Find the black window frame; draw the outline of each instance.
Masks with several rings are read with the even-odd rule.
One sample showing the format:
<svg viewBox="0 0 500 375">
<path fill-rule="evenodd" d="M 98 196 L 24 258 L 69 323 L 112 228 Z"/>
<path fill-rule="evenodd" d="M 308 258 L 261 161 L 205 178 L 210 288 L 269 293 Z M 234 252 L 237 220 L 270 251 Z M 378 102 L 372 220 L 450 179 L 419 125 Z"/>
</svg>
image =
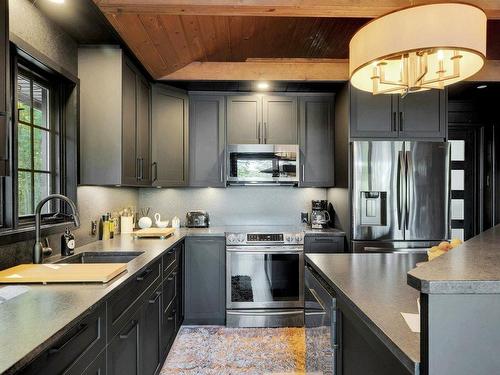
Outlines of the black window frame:
<svg viewBox="0 0 500 375">
<path fill-rule="evenodd" d="M 18 125 L 22 124 L 30 127 L 31 132 L 36 128 L 47 131 L 50 139 L 50 160 L 51 170 L 46 173 L 50 175 L 51 193 L 60 193 L 63 187 L 60 177 L 62 138 L 60 137 L 61 129 L 59 90 L 57 79 L 48 75 L 44 75 L 20 58 L 14 68 L 16 69 L 14 86 L 16 90 L 13 94 L 16 107 L 15 121 L 13 121 L 13 151 L 16 156 L 13 161 L 15 165 L 13 172 L 16 195 L 15 198 L 15 213 L 18 226 L 34 225 L 34 214 L 20 216 L 18 211 L 19 205 L 17 190 L 18 178 L 18 171 L 23 170 L 33 174 L 37 172 L 34 165 L 34 143 L 30 144 L 32 148 L 31 152 L 32 164 L 30 169 L 26 168 L 19 168 L 17 161 L 18 149 Z M 18 98 L 17 97 L 17 79 L 20 75 L 35 82 L 43 84 L 43 87 L 49 89 L 49 126 L 45 128 L 41 126 L 37 126 L 33 124 L 33 107 L 31 110 L 31 124 L 19 120 L 19 110 L 17 107 Z M 45 222 L 58 211 L 62 209 L 56 205 L 60 202 L 53 201 L 48 203 L 49 207 L 49 213 L 42 215 Z M 37 204 L 34 200 L 35 188 L 34 175 L 32 180 L 33 212 Z M 57 222 L 62 220 L 54 220 Z"/>
<path fill-rule="evenodd" d="M 9 127 L 9 151 L 8 176 L 2 178 L 0 182 L 0 245 L 26 240 L 32 240 L 34 233 L 34 215 L 20 219 L 17 213 L 17 113 L 17 89 L 16 85 L 19 64 L 24 70 L 39 77 L 45 77 L 51 86 L 54 104 L 59 109 L 53 113 L 56 118 L 51 119 L 58 124 L 58 133 L 57 152 L 59 156 L 54 159 L 58 163 L 57 192 L 66 195 L 77 203 L 78 155 L 79 121 L 78 117 L 79 107 L 79 82 L 78 78 L 20 39 L 11 34 L 10 63 L 10 101 L 11 115 Z M 65 203 L 54 200 L 51 204 L 51 213 L 42 215 L 42 236 L 63 232 L 65 228 L 72 225 L 72 221 L 66 216 L 54 217 L 54 213 L 68 214 L 72 212 Z"/>
</svg>

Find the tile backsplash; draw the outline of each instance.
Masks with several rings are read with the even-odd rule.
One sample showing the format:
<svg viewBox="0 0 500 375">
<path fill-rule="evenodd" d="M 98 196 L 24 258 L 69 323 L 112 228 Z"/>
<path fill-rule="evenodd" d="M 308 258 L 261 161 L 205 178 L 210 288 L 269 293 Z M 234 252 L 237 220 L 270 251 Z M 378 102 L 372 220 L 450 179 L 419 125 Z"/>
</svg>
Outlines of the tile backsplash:
<svg viewBox="0 0 500 375">
<path fill-rule="evenodd" d="M 311 200 L 320 199 L 326 199 L 326 189 L 318 188 L 267 187 L 229 187 L 225 189 L 215 188 L 154 189 L 139 189 L 139 207 L 151 207 L 151 216 L 156 212 L 160 213 L 164 219 L 171 220 L 173 216 L 178 216 L 184 225 L 186 211 L 199 209 L 209 211 L 211 226 L 224 225 L 294 225 L 300 223 L 300 212 L 311 210 Z"/>
</svg>

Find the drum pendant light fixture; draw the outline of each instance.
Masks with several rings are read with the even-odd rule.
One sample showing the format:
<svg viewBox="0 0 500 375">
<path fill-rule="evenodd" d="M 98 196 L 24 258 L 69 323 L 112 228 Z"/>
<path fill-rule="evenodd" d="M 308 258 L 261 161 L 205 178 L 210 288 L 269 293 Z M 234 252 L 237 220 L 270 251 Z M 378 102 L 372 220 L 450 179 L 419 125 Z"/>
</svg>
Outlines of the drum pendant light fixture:
<svg viewBox="0 0 500 375">
<path fill-rule="evenodd" d="M 352 85 L 358 89 L 376 94 L 391 94 L 398 93 L 403 95 L 413 92 L 431 89 L 442 89 L 446 86 L 463 80 L 478 72 L 484 64 L 486 53 L 486 39 L 487 17 L 481 9 L 472 5 L 460 3 L 441 3 L 437 4 L 420 5 L 393 12 L 369 22 L 354 35 L 350 42 L 349 72 Z"/>
</svg>

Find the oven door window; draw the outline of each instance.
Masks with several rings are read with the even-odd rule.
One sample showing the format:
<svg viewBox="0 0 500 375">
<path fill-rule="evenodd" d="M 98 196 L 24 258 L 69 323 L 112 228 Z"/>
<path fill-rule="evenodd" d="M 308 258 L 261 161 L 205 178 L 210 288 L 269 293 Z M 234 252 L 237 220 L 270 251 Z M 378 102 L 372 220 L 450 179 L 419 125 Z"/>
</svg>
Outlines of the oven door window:
<svg viewBox="0 0 500 375">
<path fill-rule="evenodd" d="M 245 307 L 256 308 L 277 307 L 296 306 L 302 297 L 301 270 L 303 260 L 300 254 L 264 253 L 230 252 L 228 268 L 230 279 L 230 295 L 228 295 L 231 307 Z"/>
</svg>

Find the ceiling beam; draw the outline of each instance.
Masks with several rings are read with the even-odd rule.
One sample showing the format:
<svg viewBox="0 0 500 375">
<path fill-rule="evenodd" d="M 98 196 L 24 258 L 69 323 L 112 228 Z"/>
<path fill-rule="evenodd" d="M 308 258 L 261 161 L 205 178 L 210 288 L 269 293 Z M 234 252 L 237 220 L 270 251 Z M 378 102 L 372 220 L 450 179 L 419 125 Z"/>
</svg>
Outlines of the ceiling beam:
<svg viewBox="0 0 500 375">
<path fill-rule="evenodd" d="M 326 59 L 259 59 L 253 58 L 243 62 L 193 62 L 182 68 L 170 74 L 156 79 L 165 81 L 176 80 L 223 81 L 256 81 L 260 80 L 293 81 L 345 81 L 349 80 L 348 69 L 348 60 Z M 482 70 L 467 80 L 472 81 L 487 81 L 496 82 L 500 81 L 500 60 L 487 60 Z"/>
<path fill-rule="evenodd" d="M 195 0 L 93 0 L 104 13 L 147 13 L 177 15 L 250 16 L 313 17 L 346 17 L 375 18 L 395 10 L 414 5 L 430 3 L 435 3 L 435 0 L 330 0 Z M 500 19 L 500 0 L 468 0 L 467 2 L 478 6 L 485 11 L 489 19 Z M 439 2 L 456 2 L 456 0 L 442 0 Z"/>
<path fill-rule="evenodd" d="M 348 64 L 347 60 L 342 60 L 324 59 L 320 61 L 306 62 L 304 58 L 300 63 L 297 59 L 265 59 L 265 61 L 227 62 L 193 62 L 183 68 L 163 77 L 157 78 L 160 80 L 187 80 L 210 81 L 224 80 L 249 81 L 260 80 L 293 81 L 348 81 Z"/>
</svg>

